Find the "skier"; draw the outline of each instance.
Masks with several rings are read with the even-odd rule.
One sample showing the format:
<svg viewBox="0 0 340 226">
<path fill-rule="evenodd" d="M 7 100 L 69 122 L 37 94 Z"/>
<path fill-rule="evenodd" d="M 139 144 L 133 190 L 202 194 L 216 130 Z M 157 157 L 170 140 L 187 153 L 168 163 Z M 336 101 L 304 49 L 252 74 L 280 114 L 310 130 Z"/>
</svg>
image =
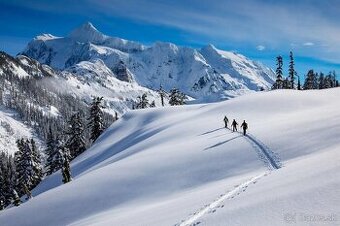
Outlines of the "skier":
<svg viewBox="0 0 340 226">
<path fill-rule="evenodd" d="M 238 124 L 235 119 L 233 119 L 232 126 L 232 128 L 233 132 L 237 131 L 237 126 Z"/>
<path fill-rule="evenodd" d="M 224 118 L 225 128 L 228 128 L 228 123 L 229 121 L 226 115 Z"/>
<path fill-rule="evenodd" d="M 243 128 L 243 133 L 245 137 L 246 134 L 246 130 L 248 129 L 248 125 L 245 121 L 245 119 L 241 125 L 241 128 Z"/>
</svg>

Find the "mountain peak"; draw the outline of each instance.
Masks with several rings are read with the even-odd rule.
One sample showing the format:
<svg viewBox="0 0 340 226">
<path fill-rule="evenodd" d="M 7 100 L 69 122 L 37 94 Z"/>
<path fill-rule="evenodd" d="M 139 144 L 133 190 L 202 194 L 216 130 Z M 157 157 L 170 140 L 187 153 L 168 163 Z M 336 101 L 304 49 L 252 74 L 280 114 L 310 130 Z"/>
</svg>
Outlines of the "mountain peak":
<svg viewBox="0 0 340 226">
<path fill-rule="evenodd" d="M 61 37 L 58 37 L 51 34 L 42 34 L 37 36 L 33 39 L 36 40 L 40 40 L 45 41 L 59 38 Z"/>
<path fill-rule="evenodd" d="M 218 50 L 213 44 L 209 44 L 205 46 L 200 50 L 212 52 L 210 51 L 214 52 L 217 52 Z"/>
<path fill-rule="evenodd" d="M 98 31 L 91 22 L 87 22 L 85 23 L 81 26 L 81 27 L 85 29 L 93 30 Z"/>
<path fill-rule="evenodd" d="M 85 42 L 99 42 L 103 41 L 106 37 L 105 35 L 96 29 L 92 23 L 88 22 L 86 22 L 79 27 L 74 30 L 70 33 L 69 37 L 76 40 L 76 41 Z"/>
</svg>

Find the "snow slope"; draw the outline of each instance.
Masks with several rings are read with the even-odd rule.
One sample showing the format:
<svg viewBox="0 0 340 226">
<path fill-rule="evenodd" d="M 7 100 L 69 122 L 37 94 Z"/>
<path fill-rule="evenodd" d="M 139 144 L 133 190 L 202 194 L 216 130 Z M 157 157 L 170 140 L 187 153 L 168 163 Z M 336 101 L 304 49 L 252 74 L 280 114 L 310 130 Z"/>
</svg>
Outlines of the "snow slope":
<svg viewBox="0 0 340 226">
<path fill-rule="evenodd" d="M 307 91 L 281 90 L 246 95 L 223 102 L 212 104 L 160 108 L 128 112 L 105 132 L 92 147 L 72 162 L 72 172 L 74 180 L 70 183 L 60 186 L 61 176 L 58 172 L 45 179 L 33 192 L 34 198 L 18 207 L 0 212 L 0 225 L 158 225 L 250 225 L 285 225 L 295 223 L 299 225 L 339 225 L 340 209 L 339 205 L 340 167 L 340 116 L 339 107 L 340 89 Z M 245 118 L 248 122 L 250 135 L 245 137 L 239 133 L 234 133 L 222 127 L 224 115 L 239 122 Z"/>
<path fill-rule="evenodd" d="M 63 72 L 61 77 L 57 77 L 54 81 L 50 80 L 45 83 L 49 86 L 53 86 L 53 84 L 57 84 L 63 92 L 71 93 L 82 99 L 87 103 L 91 102 L 93 96 L 103 96 L 106 108 L 105 110 L 115 115 L 115 111 L 120 114 L 123 114 L 132 108 L 132 104 L 137 101 L 138 97 L 146 93 L 148 98 L 149 102 L 155 101 L 156 106 L 161 106 L 161 100 L 157 91 L 154 91 L 141 86 L 136 83 L 131 83 L 119 80 L 103 63 L 101 60 L 94 60 L 92 61 L 84 61 L 71 67 L 67 70 Z"/>
<path fill-rule="evenodd" d="M 17 148 L 16 141 L 17 139 L 34 137 L 36 139 L 34 136 L 32 129 L 31 129 L 18 119 L 17 113 L 14 111 L 6 108 L 1 105 L 0 106 L 0 152 L 5 152 L 12 155 L 18 150 Z M 38 144 L 42 143 L 38 139 Z"/>
<path fill-rule="evenodd" d="M 121 61 L 132 76 L 129 82 L 136 82 L 141 86 L 156 90 L 161 84 L 167 92 L 175 86 L 183 92 L 201 102 L 209 102 L 223 100 L 250 92 L 271 88 L 275 76 L 272 70 L 257 62 L 251 60 L 242 55 L 216 49 L 213 45 L 209 45 L 201 49 L 177 46 L 171 43 L 157 42 L 147 47 L 139 43 L 105 35 L 99 31 L 89 22 L 72 31 L 67 37 L 56 37 L 52 35 L 44 35 L 38 36 L 32 40 L 21 54 L 28 56 L 52 67 L 61 70 L 67 70 L 77 64 L 80 71 L 82 66 L 87 66 L 83 62 L 101 60 L 103 69 L 97 68 L 94 73 L 108 69 L 114 71 L 121 66 Z"/>
</svg>

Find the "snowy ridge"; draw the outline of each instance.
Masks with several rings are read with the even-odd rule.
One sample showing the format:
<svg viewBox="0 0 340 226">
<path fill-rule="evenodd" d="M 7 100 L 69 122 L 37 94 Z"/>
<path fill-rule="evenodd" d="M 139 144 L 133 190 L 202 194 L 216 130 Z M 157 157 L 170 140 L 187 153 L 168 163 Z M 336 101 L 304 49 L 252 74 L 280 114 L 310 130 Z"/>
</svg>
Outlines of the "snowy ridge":
<svg viewBox="0 0 340 226">
<path fill-rule="evenodd" d="M 129 82 L 136 82 L 141 86 L 156 90 L 161 84 L 167 92 L 175 86 L 186 94 L 194 98 L 199 102 L 213 102 L 227 99 L 247 93 L 264 89 L 269 89 L 274 81 L 274 75 L 273 71 L 259 63 L 253 61 L 242 55 L 220 50 L 210 45 L 199 50 L 187 47 L 181 47 L 171 43 L 157 42 L 147 47 L 135 42 L 107 36 L 100 32 L 89 22 L 72 31 L 66 38 L 59 38 L 49 35 L 38 36 L 30 42 L 21 54 L 28 56 L 59 70 L 68 70 L 75 65 L 82 66 L 79 62 L 86 61 L 102 60 L 104 68 L 109 68 L 113 73 L 122 61 L 130 74 Z M 98 68 L 97 74 L 102 70 Z"/>
<path fill-rule="evenodd" d="M 123 39 L 110 37 L 105 35 L 100 32 L 89 22 L 88 22 L 79 27 L 72 31 L 68 37 L 76 41 L 80 42 L 87 43 L 87 42 L 103 46 L 105 46 L 120 50 L 126 52 L 140 51 L 144 49 L 145 47 L 139 43 L 126 40 Z"/>
</svg>

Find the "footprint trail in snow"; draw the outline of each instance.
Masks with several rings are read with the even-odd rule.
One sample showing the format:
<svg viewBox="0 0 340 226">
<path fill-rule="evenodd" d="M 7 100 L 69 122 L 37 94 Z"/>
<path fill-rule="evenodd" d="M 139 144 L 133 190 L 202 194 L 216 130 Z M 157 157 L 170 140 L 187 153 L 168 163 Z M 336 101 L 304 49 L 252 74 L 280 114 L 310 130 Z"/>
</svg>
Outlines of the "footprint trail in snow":
<svg viewBox="0 0 340 226">
<path fill-rule="evenodd" d="M 276 170 L 282 167 L 279 157 L 264 144 L 254 136 L 248 133 L 244 138 L 251 144 L 258 154 L 261 161 L 263 161 L 269 170 L 269 172 L 265 172 L 250 179 L 221 195 L 215 200 L 209 204 L 206 205 L 197 211 L 190 215 L 188 219 L 180 221 L 182 222 L 174 225 L 177 226 L 195 226 L 201 223 L 198 219 L 209 213 L 214 213 L 219 208 L 223 208 L 225 204 L 221 204 L 226 200 L 231 199 L 243 192 L 245 192 L 249 185 L 254 184 L 261 178 L 268 175 L 272 170 Z"/>
<path fill-rule="evenodd" d="M 200 224 L 201 223 L 196 221 L 203 216 L 208 213 L 215 213 L 217 208 L 223 208 L 224 206 L 222 203 L 226 200 L 231 199 L 243 192 L 252 184 L 254 184 L 261 178 L 267 175 L 268 173 L 269 172 L 265 172 L 252 178 L 241 184 L 237 186 L 233 189 L 225 193 L 220 195 L 219 198 L 218 198 L 209 204 L 206 205 L 202 208 L 191 215 L 188 219 L 184 220 L 180 223 L 175 225 L 176 226 L 192 226 Z"/>
</svg>

